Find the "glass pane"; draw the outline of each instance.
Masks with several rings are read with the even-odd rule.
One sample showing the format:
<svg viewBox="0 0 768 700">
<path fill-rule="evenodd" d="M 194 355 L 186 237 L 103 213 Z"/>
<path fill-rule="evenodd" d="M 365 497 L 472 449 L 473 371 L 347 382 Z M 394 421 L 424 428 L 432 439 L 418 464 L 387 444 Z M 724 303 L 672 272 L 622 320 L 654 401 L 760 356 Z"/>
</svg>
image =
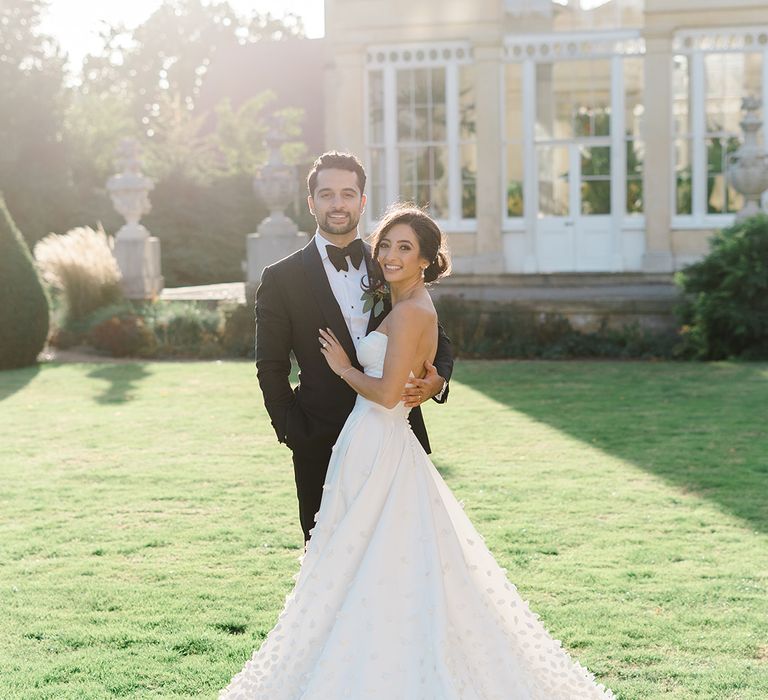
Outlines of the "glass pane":
<svg viewBox="0 0 768 700">
<path fill-rule="evenodd" d="M 431 78 L 431 87 L 430 91 L 431 107 L 430 120 L 428 124 L 429 130 L 429 140 L 434 141 L 443 141 L 447 138 L 446 129 L 446 114 L 447 114 L 445 85 L 446 80 L 444 68 L 436 68 L 430 70 Z"/>
<path fill-rule="evenodd" d="M 564 61 L 551 64 L 539 63 L 536 67 L 536 138 L 540 140 L 555 139 L 565 139 L 588 136 L 606 136 L 610 134 L 611 69 L 609 59 L 592 60 Z"/>
<path fill-rule="evenodd" d="M 684 135 L 690 133 L 691 130 L 689 110 L 690 98 L 690 85 L 689 64 L 687 56 L 682 55 L 674 56 L 672 81 L 673 83 L 673 109 L 674 129 L 676 134 Z"/>
<path fill-rule="evenodd" d="M 385 198 L 385 174 L 384 149 L 370 149 L 368 176 L 368 187 L 367 185 L 368 196 L 367 207 L 373 218 L 379 218 L 383 213 L 387 205 Z"/>
<path fill-rule="evenodd" d="M 676 214 L 692 214 L 692 183 L 691 176 L 692 172 L 691 161 L 691 150 L 690 139 L 679 139 L 675 141 L 675 164 L 676 186 Z"/>
<path fill-rule="evenodd" d="M 626 165 L 627 169 L 626 178 L 626 212 L 629 214 L 643 214 L 643 174 L 644 152 L 644 142 L 637 140 L 628 140 L 626 146 Z"/>
<path fill-rule="evenodd" d="M 401 70 L 397 72 L 397 130 L 399 142 L 432 142 L 446 140 L 445 68 L 421 68 L 423 69 Z"/>
<path fill-rule="evenodd" d="M 414 202 L 421 206 L 427 206 L 431 214 L 437 218 L 447 218 L 449 210 L 448 205 L 448 198 L 447 173 L 445 165 L 447 161 L 447 149 L 443 147 L 426 147 L 401 148 L 399 152 L 399 193 L 401 198 Z"/>
<path fill-rule="evenodd" d="M 594 179 L 594 176 L 606 176 L 610 179 L 610 146 L 597 146 L 593 147 L 580 147 L 582 179 Z"/>
<path fill-rule="evenodd" d="M 521 143 L 512 143 L 507 146 L 507 184 L 506 188 L 507 216 L 512 217 L 520 217 L 524 215 L 523 198 L 523 184 L 524 180 L 523 163 L 523 148 Z"/>
<path fill-rule="evenodd" d="M 415 107 L 414 104 L 415 80 L 414 71 L 404 71 L 397 71 L 397 139 L 401 142 L 414 140 L 415 123 L 414 112 Z"/>
<path fill-rule="evenodd" d="M 567 216 L 569 212 L 569 146 L 542 146 L 537 149 L 538 161 L 538 172 L 539 216 Z"/>
<path fill-rule="evenodd" d="M 476 191 L 477 163 L 476 146 L 473 144 L 468 144 L 461 147 L 461 174 L 462 196 L 462 218 L 467 219 L 476 218 Z"/>
<path fill-rule="evenodd" d="M 643 164 L 644 156 L 643 129 L 644 107 L 643 103 L 644 79 L 644 59 L 639 57 L 625 58 L 623 63 L 624 75 L 625 103 L 625 133 L 628 138 L 626 142 L 626 214 L 643 214 L 642 187 Z"/>
<path fill-rule="evenodd" d="M 627 58 L 623 63 L 625 98 L 625 132 L 628 137 L 642 138 L 644 107 L 643 102 L 644 80 L 644 58 Z"/>
<path fill-rule="evenodd" d="M 581 182 L 581 211 L 582 215 L 607 215 L 611 213 L 610 206 L 611 191 L 610 180 L 593 180 Z"/>
<path fill-rule="evenodd" d="M 741 99 L 748 94 L 760 98 L 762 94 L 762 53 L 711 53 L 704 56 L 705 78 L 706 126 L 707 132 L 724 132 L 739 133 L 741 116 Z"/>
<path fill-rule="evenodd" d="M 425 141 L 429 139 L 431 128 L 430 129 L 431 113 L 431 82 L 428 69 L 423 69 L 414 71 L 413 92 L 411 96 L 413 105 L 411 127 L 411 140 L 418 141 Z"/>
<path fill-rule="evenodd" d="M 416 202 L 416 184 L 418 180 L 417 165 L 418 155 L 422 149 L 409 149 L 401 148 L 399 152 L 399 198 L 409 201 Z"/>
<path fill-rule="evenodd" d="M 461 141 L 474 140 L 476 133 L 476 111 L 475 80 L 475 66 L 461 66 L 459 69 L 459 126 L 460 132 L 459 137 Z"/>
<path fill-rule="evenodd" d="M 384 120 L 383 97 L 383 77 L 381 71 L 372 71 L 368 73 L 369 79 L 369 138 L 371 144 L 379 144 L 383 143 L 384 137 Z"/>
<path fill-rule="evenodd" d="M 610 166 L 610 147 L 604 146 L 597 147 L 580 147 L 581 171 L 581 213 L 585 215 L 597 215 L 610 214 L 611 209 Z"/>
<path fill-rule="evenodd" d="M 739 148 L 739 140 L 735 137 L 725 137 L 714 139 L 707 139 L 707 165 L 708 169 L 707 182 L 707 213 L 725 213 L 738 211 L 743 204 L 743 197 L 735 191 L 728 181 L 728 167 L 730 163 L 730 155 Z"/>
<path fill-rule="evenodd" d="M 523 137 L 522 121 L 523 107 L 522 82 L 522 64 L 518 63 L 508 63 L 505 68 L 505 93 L 506 137 L 508 141 L 522 141 Z"/>
</svg>

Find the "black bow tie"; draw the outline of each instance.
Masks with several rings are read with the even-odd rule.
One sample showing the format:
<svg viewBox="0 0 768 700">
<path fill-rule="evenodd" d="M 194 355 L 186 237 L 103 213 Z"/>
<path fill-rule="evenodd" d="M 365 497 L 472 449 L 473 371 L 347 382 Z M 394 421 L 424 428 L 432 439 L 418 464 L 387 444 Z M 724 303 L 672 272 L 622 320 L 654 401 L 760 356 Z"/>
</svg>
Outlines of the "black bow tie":
<svg viewBox="0 0 768 700">
<path fill-rule="evenodd" d="M 362 239 L 357 238 L 343 248 L 330 244 L 326 246 L 329 259 L 337 271 L 348 271 L 348 267 L 346 257 L 349 257 L 353 266 L 358 270 L 364 256 L 364 251 Z"/>
</svg>

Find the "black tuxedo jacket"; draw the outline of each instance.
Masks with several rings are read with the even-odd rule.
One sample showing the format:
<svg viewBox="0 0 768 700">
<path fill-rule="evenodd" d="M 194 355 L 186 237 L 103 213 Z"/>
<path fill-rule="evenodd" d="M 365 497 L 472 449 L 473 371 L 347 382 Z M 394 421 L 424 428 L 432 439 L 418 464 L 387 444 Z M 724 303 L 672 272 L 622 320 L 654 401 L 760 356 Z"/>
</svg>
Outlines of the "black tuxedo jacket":
<svg viewBox="0 0 768 700">
<path fill-rule="evenodd" d="M 352 339 L 337 302 L 333 294 L 315 242 L 312 238 L 306 247 L 264 269 L 256 297 L 256 356 L 257 374 L 266 407 L 279 441 L 284 442 L 297 454 L 316 454 L 321 449 L 328 450 L 335 442 L 346 419 L 352 410 L 356 397 L 354 390 L 330 369 L 320 350 L 318 328 L 332 328 L 356 368 L 361 369 Z M 433 363 L 439 375 L 447 380 L 451 378 L 453 363 L 450 341 L 439 326 L 438 349 Z M 413 431 L 426 451 L 430 451 L 427 434 L 420 408 L 411 409 L 409 419 Z M 290 385 L 291 351 L 299 365 L 299 386 L 293 391 Z M 375 330 L 390 309 L 386 308 L 377 318 L 371 311 L 368 332 Z M 371 264 L 370 247 L 365 244 L 366 266 Z M 448 394 L 447 386 L 439 402 L 444 402 Z"/>
</svg>

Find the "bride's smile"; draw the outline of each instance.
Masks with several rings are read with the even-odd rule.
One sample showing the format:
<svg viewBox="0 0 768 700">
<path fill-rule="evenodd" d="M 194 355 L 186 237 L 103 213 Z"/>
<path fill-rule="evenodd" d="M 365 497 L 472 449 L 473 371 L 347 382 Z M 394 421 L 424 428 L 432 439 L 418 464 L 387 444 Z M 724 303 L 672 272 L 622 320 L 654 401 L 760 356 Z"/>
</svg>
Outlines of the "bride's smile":
<svg viewBox="0 0 768 700">
<path fill-rule="evenodd" d="M 377 259 L 382 269 L 384 278 L 389 284 L 402 289 L 406 289 L 421 281 L 424 269 L 428 266 L 428 261 L 421 257 L 417 237 L 413 229 L 407 224 L 398 224 L 385 234 L 379 242 L 377 250 Z"/>
</svg>

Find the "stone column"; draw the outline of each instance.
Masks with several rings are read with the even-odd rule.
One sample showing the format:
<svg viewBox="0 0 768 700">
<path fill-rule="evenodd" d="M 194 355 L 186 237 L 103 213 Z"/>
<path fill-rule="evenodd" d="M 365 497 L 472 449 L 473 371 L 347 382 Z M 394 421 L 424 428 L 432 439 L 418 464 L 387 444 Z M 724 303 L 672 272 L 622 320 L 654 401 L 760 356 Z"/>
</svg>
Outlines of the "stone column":
<svg viewBox="0 0 768 700">
<path fill-rule="evenodd" d="M 504 263 L 502 233 L 502 160 L 505 156 L 500 146 L 504 127 L 501 121 L 501 83 L 499 77 L 503 49 L 497 44 L 491 45 L 479 45 L 474 47 L 475 67 L 477 173 L 477 233 L 474 258 L 471 262 L 471 272 L 482 273 L 500 273 L 504 271 Z"/>
<path fill-rule="evenodd" d="M 365 60 L 366 56 L 365 47 L 359 45 L 336 44 L 330 53 L 325 75 L 325 139 L 326 149 L 350 152 L 365 162 L 364 119 L 366 108 L 364 101 Z"/>
<path fill-rule="evenodd" d="M 643 181 L 645 220 L 645 251 L 642 264 L 644 272 L 672 272 L 674 265 L 671 243 L 672 191 L 673 154 L 672 143 L 672 37 L 669 33 L 657 34 L 646 34 L 645 81 L 644 95 L 645 115 L 645 142 L 646 146 Z"/>
<path fill-rule="evenodd" d="M 139 223 L 142 216 L 150 211 L 149 193 L 154 187 L 153 182 L 141 173 L 140 148 L 136 139 L 123 139 L 119 151 L 120 156 L 115 164 L 123 171 L 109 178 L 107 184 L 115 209 L 125 218 L 126 224 L 116 233 L 114 253 L 122 275 L 122 290 L 127 299 L 151 299 L 163 290 L 164 281 L 161 275 L 160 242 L 156 237 L 150 236 L 149 231 Z"/>
</svg>

